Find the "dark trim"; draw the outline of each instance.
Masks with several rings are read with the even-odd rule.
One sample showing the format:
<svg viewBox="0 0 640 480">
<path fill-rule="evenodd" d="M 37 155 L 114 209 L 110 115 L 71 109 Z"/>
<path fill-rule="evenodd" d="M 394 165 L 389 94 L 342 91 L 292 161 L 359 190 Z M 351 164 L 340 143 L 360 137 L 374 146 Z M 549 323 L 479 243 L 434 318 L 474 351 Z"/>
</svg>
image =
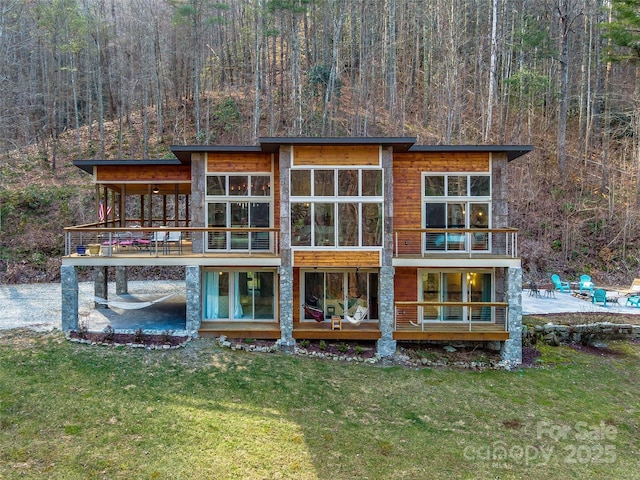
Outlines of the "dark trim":
<svg viewBox="0 0 640 480">
<path fill-rule="evenodd" d="M 416 137 L 260 137 L 259 141 L 264 151 L 270 151 L 277 152 L 281 145 L 375 145 L 392 146 L 395 152 L 405 152 L 417 141 Z"/>
<path fill-rule="evenodd" d="M 127 159 L 114 160 L 96 159 L 90 160 L 74 160 L 73 165 L 92 175 L 94 166 L 156 166 L 177 165 L 181 165 L 185 163 L 180 161 L 179 159 L 147 159 L 143 160 Z"/>
<path fill-rule="evenodd" d="M 503 153 L 507 154 L 508 161 L 511 161 L 532 151 L 534 146 L 528 145 L 414 145 L 409 149 L 409 153 L 416 152 L 482 152 Z"/>
</svg>

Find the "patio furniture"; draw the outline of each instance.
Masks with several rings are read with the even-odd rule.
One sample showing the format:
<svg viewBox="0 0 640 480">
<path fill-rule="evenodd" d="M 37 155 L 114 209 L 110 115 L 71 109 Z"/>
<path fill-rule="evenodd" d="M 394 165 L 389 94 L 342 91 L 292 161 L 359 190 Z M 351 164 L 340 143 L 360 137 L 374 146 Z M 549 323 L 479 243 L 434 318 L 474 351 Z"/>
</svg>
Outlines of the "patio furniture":
<svg viewBox="0 0 640 480">
<path fill-rule="evenodd" d="M 579 293 L 582 295 L 583 291 L 588 292 L 592 295 L 593 295 L 594 289 L 594 285 L 592 281 L 590 276 L 585 274 L 586 275 L 581 275 L 579 283 Z"/>
<path fill-rule="evenodd" d="M 321 309 L 305 304 L 303 306 L 305 313 L 313 319 L 318 322 L 323 322 L 324 320 L 324 313 Z"/>
<path fill-rule="evenodd" d="M 558 274 L 553 274 L 551 277 L 554 287 L 555 290 L 558 290 L 562 292 L 570 292 L 570 285 L 568 281 L 562 281 L 559 276 Z"/>
<path fill-rule="evenodd" d="M 360 325 L 361 323 L 366 317 L 368 313 L 368 308 L 358 305 L 355 312 L 353 316 L 348 316 L 350 315 L 345 314 L 345 320 L 354 325 Z"/>
<path fill-rule="evenodd" d="M 607 303 L 607 294 L 606 290 L 602 289 L 597 289 L 593 291 L 592 299 L 592 303 L 595 304 L 599 303 L 603 303 L 603 306 L 606 307 Z"/>
<path fill-rule="evenodd" d="M 633 295 L 635 296 L 628 297 L 625 305 L 629 305 L 634 306 L 638 308 L 640 308 L 640 295 Z"/>
</svg>

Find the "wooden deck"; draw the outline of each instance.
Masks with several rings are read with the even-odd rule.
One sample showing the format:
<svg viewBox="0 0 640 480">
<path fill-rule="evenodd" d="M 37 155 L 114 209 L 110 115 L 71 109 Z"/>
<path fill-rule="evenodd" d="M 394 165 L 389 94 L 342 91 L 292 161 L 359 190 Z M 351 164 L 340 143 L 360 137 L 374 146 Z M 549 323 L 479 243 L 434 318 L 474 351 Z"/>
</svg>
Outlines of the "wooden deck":
<svg viewBox="0 0 640 480">
<path fill-rule="evenodd" d="M 505 331 L 503 325 L 490 324 L 473 326 L 473 330 L 469 331 L 468 324 L 460 325 L 447 323 L 441 324 L 425 325 L 424 330 L 418 328 L 395 331 L 393 336 L 395 340 L 404 341 L 432 340 L 437 341 L 506 341 L 509 337 L 509 333 Z M 320 323 L 304 322 L 293 323 L 293 337 L 297 340 L 307 339 L 314 340 L 376 340 L 382 337 L 377 322 L 362 323 L 359 327 L 343 322 L 341 330 L 332 330 L 330 321 Z M 281 337 L 279 324 L 275 322 L 226 322 L 210 321 L 201 323 L 199 335 L 203 337 L 213 337 L 224 335 L 231 338 L 277 339 Z"/>
<path fill-rule="evenodd" d="M 474 323 L 470 332 L 469 323 L 454 324 L 456 323 L 425 323 L 423 328 L 417 327 L 405 328 L 394 331 L 394 339 L 402 341 L 419 340 L 450 341 L 450 340 L 467 341 L 505 341 L 509 339 L 509 332 L 505 331 L 504 325 L 492 323 Z"/>
</svg>

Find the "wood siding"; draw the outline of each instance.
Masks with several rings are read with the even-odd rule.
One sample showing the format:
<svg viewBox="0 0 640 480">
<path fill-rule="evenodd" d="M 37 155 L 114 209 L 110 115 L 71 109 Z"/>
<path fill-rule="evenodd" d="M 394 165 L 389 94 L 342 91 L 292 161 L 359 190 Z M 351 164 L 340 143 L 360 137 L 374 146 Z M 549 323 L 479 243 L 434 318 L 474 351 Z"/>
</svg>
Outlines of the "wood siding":
<svg viewBox="0 0 640 480">
<path fill-rule="evenodd" d="M 446 152 L 436 153 L 429 152 L 423 153 L 394 154 L 393 168 L 394 186 L 394 228 L 421 228 L 422 210 L 422 187 L 421 180 L 423 172 L 489 172 L 489 154 L 481 152 L 457 153 L 450 153 Z"/>
<path fill-rule="evenodd" d="M 407 301 L 418 301 L 417 294 L 417 269 L 413 268 L 398 267 L 395 269 L 394 282 L 394 299 L 396 302 Z"/>
<path fill-rule="evenodd" d="M 190 182 L 191 178 L 191 167 L 183 165 L 168 165 L 146 166 L 123 165 L 119 166 L 102 166 L 96 167 L 96 183 L 126 183 L 130 182 L 134 183 L 147 182 L 147 183 L 172 181 L 175 182 Z"/>
<path fill-rule="evenodd" d="M 317 267 L 321 268 L 336 267 L 380 267 L 380 251 L 342 251 L 332 250 L 330 251 L 294 251 L 293 265 L 297 267 Z"/>
<path fill-rule="evenodd" d="M 260 172 L 271 173 L 272 169 L 272 155 L 267 153 L 216 153 L 207 155 L 207 173 L 247 173 Z"/>
<path fill-rule="evenodd" d="M 380 165 L 380 150 L 378 146 L 336 146 L 325 145 L 321 146 L 295 146 L 294 153 L 293 166 L 376 166 Z"/>
</svg>

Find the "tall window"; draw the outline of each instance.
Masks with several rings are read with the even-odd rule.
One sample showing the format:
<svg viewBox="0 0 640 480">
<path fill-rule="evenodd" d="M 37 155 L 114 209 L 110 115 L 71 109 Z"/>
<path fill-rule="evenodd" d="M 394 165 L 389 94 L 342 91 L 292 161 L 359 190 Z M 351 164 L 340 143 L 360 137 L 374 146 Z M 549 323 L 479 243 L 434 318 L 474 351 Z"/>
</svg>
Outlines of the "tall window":
<svg viewBox="0 0 640 480">
<path fill-rule="evenodd" d="M 421 289 L 421 300 L 425 302 L 491 302 L 493 298 L 493 271 L 469 271 L 463 270 L 461 271 L 423 271 L 420 277 Z M 484 308 L 471 309 L 461 306 L 428 306 L 423 308 L 423 316 L 425 321 L 463 321 L 471 319 L 473 321 L 491 321 L 491 315 L 490 307 Z"/>
<path fill-rule="evenodd" d="M 271 176 L 262 174 L 240 175 L 227 175 L 213 174 L 207 176 L 206 192 L 207 210 L 207 227 L 212 228 L 218 227 L 225 228 L 243 228 L 270 227 L 273 207 L 273 199 L 271 189 Z M 240 231 L 228 232 L 209 232 L 208 243 L 208 250 L 270 250 L 270 234 L 265 232 L 244 232 Z"/>
<path fill-rule="evenodd" d="M 490 214 L 491 210 L 491 178 L 489 174 L 477 175 L 445 174 L 424 174 L 423 203 L 424 228 L 452 229 L 485 229 L 490 228 L 491 222 Z M 426 234 L 426 250 L 466 250 L 470 248 L 477 250 L 489 250 L 489 235 L 480 231 L 471 233 L 471 235 L 442 232 Z"/>
<path fill-rule="evenodd" d="M 275 321 L 275 273 L 271 271 L 221 271 L 207 269 L 204 274 L 203 283 L 203 320 L 240 320 Z"/>
<path fill-rule="evenodd" d="M 383 196 L 382 189 L 383 182 L 382 169 L 377 168 L 363 169 L 346 168 L 342 169 L 291 169 L 291 218 L 292 246 L 305 247 L 366 247 L 382 245 L 383 218 L 382 213 Z"/>
<path fill-rule="evenodd" d="M 356 271 L 312 271 L 302 272 L 301 291 L 302 303 L 322 311 L 326 319 L 335 315 L 353 315 L 358 304 L 368 308 L 367 319 L 378 319 L 378 273 L 360 269 Z M 301 318 L 306 320 L 314 318 L 302 309 Z"/>
</svg>

